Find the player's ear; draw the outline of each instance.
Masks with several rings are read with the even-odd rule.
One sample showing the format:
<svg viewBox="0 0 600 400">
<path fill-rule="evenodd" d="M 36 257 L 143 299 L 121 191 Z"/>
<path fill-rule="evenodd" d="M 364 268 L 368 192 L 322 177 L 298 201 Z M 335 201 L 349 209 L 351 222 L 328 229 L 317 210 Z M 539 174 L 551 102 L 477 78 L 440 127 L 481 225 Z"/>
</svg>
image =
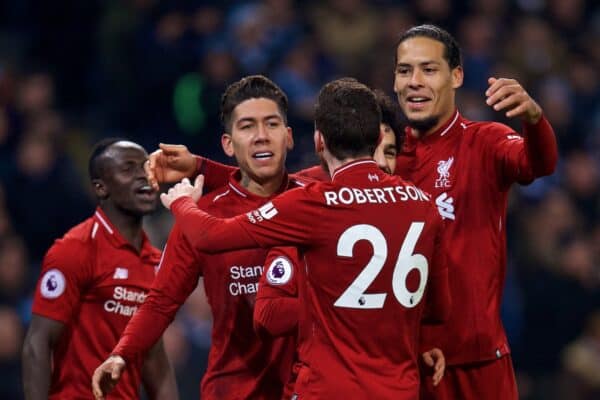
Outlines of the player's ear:
<svg viewBox="0 0 600 400">
<path fill-rule="evenodd" d="M 234 156 L 234 151 L 231 134 L 227 133 L 223 133 L 221 139 L 222 148 L 227 156 L 232 157 Z"/>
<path fill-rule="evenodd" d="M 456 68 L 452 69 L 451 73 L 452 75 L 452 86 L 455 90 L 462 86 L 463 83 L 464 73 L 462 66 L 457 66 Z"/>
<path fill-rule="evenodd" d="M 92 181 L 93 189 L 95 194 L 98 199 L 105 199 L 109 196 L 108 190 L 105 184 L 102 179 L 93 179 Z"/>
<path fill-rule="evenodd" d="M 314 136 L 315 152 L 318 154 L 322 153 L 324 149 L 324 142 L 323 137 L 320 131 L 316 130 L 314 132 Z"/>
<path fill-rule="evenodd" d="M 293 138 L 292 129 L 291 127 L 287 127 L 287 134 L 286 132 L 287 138 L 287 149 L 288 151 L 292 150 L 294 146 L 294 142 Z"/>
</svg>

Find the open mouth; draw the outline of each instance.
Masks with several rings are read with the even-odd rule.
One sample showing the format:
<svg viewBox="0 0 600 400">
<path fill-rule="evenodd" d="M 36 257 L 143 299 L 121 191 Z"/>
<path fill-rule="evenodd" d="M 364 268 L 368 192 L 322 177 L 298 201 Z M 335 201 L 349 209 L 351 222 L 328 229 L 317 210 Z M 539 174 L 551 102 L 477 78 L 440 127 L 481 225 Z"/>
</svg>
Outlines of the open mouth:
<svg viewBox="0 0 600 400">
<path fill-rule="evenodd" d="M 273 157 L 273 153 L 271 152 L 257 152 L 252 155 L 252 157 L 258 160 L 267 160 Z"/>
<path fill-rule="evenodd" d="M 154 200 L 156 196 L 156 193 L 153 188 L 149 185 L 145 185 L 136 189 L 135 192 L 136 196 L 140 197 L 146 200 Z"/>
<path fill-rule="evenodd" d="M 407 98 L 407 102 L 413 104 L 419 104 L 427 102 L 431 100 L 430 98 L 421 96 L 408 96 Z"/>
</svg>

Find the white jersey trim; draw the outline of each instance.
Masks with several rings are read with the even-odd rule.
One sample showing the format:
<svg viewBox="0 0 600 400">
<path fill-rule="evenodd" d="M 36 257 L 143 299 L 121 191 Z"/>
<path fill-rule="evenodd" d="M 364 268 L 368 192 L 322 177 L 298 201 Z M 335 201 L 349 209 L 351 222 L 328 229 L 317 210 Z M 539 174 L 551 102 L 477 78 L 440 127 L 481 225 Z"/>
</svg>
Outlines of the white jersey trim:
<svg viewBox="0 0 600 400">
<path fill-rule="evenodd" d="M 347 165 L 343 166 L 335 171 L 332 176 L 332 181 L 336 176 L 337 174 L 350 168 L 355 166 L 370 163 L 375 163 L 375 161 L 373 160 L 365 160 L 361 161 L 353 162 Z"/>
<path fill-rule="evenodd" d="M 223 197 L 229 194 L 230 192 L 230 190 L 229 189 L 224 192 L 214 197 L 213 202 L 215 202 L 222 197 Z"/>
<path fill-rule="evenodd" d="M 99 228 L 98 222 L 95 222 L 93 226 L 91 237 L 93 239 L 94 239 L 97 232 L 98 226 Z"/>
<path fill-rule="evenodd" d="M 236 193 L 245 198 L 247 197 L 247 195 L 240 191 L 236 188 L 230 183 L 229 184 L 230 188 L 236 192 Z"/>
<path fill-rule="evenodd" d="M 111 235 L 113 234 L 113 230 L 111 228 L 101 215 L 100 213 L 96 211 L 95 214 L 95 215 L 99 220 L 105 228 Z"/>
<path fill-rule="evenodd" d="M 443 130 L 440 134 L 440 136 L 444 136 L 453 126 L 456 122 L 459 116 L 459 113 L 457 109 L 455 116 L 453 120 L 446 129 Z"/>
</svg>

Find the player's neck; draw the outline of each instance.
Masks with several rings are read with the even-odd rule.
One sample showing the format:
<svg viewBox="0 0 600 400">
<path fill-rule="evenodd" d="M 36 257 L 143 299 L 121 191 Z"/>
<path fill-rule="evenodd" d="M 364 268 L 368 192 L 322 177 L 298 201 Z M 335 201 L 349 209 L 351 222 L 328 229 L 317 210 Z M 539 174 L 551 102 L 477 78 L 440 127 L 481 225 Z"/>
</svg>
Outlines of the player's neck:
<svg viewBox="0 0 600 400">
<path fill-rule="evenodd" d="M 280 189 L 284 179 L 285 175 L 285 171 L 283 170 L 277 176 L 268 178 L 267 180 L 261 181 L 257 179 L 253 179 L 250 175 L 243 171 L 241 171 L 241 178 L 240 185 L 245 188 L 248 192 L 261 197 L 268 197 L 274 194 Z"/>
<path fill-rule="evenodd" d="M 340 160 L 332 156 L 330 156 L 325 159 L 328 169 L 330 173 L 330 176 L 333 176 L 333 173 L 339 168 L 351 162 L 363 159 L 370 160 L 372 160 L 372 158 L 367 156 L 361 157 L 350 158 L 346 158 L 342 160 Z"/>
<path fill-rule="evenodd" d="M 429 128 L 425 129 L 420 129 L 417 127 L 411 127 L 411 133 L 414 138 L 423 138 L 431 135 L 439 131 L 442 127 L 448 123 L 451 118 L 456 114 L 456 108 L 453 104 L 453 107 L 443 115 L 439 117 L 434 125 Z"/>
<path fill-rule="evenodd" d="M 118 230 L 122 237 L 132 245 L 139 251 L 140 251 L 142 244 L 142 217 L 127 214 L 117 208 L 111 202 L 106 204 L 102 204 L 101 207 L 104 213 L 110 221 L 111 224 Z"/>
</svg>

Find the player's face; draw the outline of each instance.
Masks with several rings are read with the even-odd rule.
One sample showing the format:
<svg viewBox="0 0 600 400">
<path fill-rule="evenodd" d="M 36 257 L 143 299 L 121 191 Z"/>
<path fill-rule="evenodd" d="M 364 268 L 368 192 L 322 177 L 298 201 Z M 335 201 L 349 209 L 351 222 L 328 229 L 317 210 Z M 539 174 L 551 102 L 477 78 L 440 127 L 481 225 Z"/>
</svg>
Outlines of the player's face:
<svg viewBox="0 0 600 400">
<path fill-rule="evenodd" d="M 287 127 L 276 102 L 265 98 L 253 98 L 238 104 L 233 111 L 232 116 L 231 132 L 223 134 L 222 139 L 223 148 L 226 154 L 235 157 L 244 176 L 261 185 L 281 177 L 285 169 L 286 152 L 293 147 L 293 142 L 291 128 Z"/>
<path fill-rule="evenodd" d="M 380 126 L 380 131 L 382 138 L 374 153 L 374 159 L 377 163 L 380 169 L 389 174 L 393 174 L 396 164 L 396 157 L 397 153 L 396 142 L 396 138 L 394 133 L 390 126 L 382 123 Z"/>
<path fill-rule="evenodd" d="M 426 134 L 434 131 L 450 118 L 455 108 L 455 90 L 462 85 L 463 73 L 461 66 L 450 70 L 448 63 L 444 58 L 444 46 L 441 42 L 425 37 L 414 37 L 404 41 L 397 47 L 397 63 L 395 69 L 394 91 L 396 92 L 400 106 L 407 118 L 410 126 L 422 134 Z"/>
<path fill-rule="evenodd" d="M 152 189 L 147 180 L 143 165 L 148 156 L 145 150 L 140 146 L 132 142 L 122 141 L 110 146 L 102 157 L 106 157 L 102 180 L 107 196 L 107 200 L 112 202 L 116 208 L 134 216 L 142 216 L 152 212 L 157 207 L 157 192 Z"/>
</svg>

